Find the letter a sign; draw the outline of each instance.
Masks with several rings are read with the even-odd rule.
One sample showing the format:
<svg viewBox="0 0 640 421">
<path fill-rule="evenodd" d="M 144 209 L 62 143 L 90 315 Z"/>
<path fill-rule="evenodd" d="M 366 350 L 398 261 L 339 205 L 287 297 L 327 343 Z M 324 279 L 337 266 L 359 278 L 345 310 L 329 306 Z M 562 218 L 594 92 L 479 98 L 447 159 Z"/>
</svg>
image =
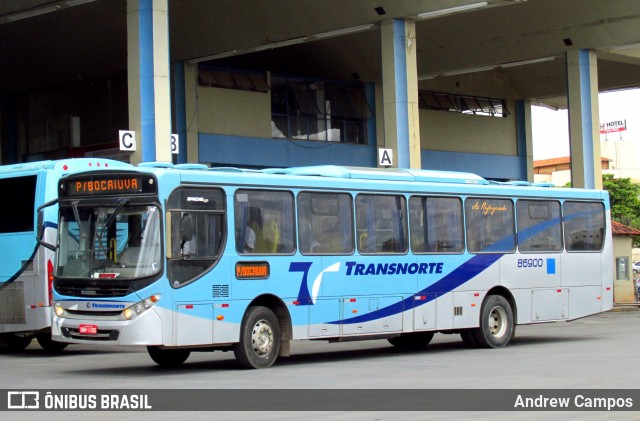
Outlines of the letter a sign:
<svg viewBox="0 0 640 421">
<path fill-rule="evenodd" d="M 383 166 L 392 166 L 393 164 L 393 149 L 378 148 L 378 165 Z"/>
<path fill-rule="evenodd" d="M 136 146 L 135 131 L 131 131 L 119 130 L 119 149 L 122 151 L 127 151 L 131 152 L 136 151 Z"/>
</svg>

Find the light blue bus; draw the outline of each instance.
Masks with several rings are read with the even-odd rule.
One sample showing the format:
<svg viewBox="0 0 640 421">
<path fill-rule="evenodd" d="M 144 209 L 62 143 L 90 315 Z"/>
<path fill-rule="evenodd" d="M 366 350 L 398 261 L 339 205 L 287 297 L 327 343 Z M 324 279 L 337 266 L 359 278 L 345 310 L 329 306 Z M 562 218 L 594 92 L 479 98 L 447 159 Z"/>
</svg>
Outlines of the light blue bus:
<svg viewBox="0 0 640 421">
<path fill-rule="evenodd" d="M 396 347 L 425 347 L 436 332 L 459 333 L 468 347 L 504 347 L 511 341 L 517 325 L 575 319 L 609 310 L 613 302 L 613 264 L 609 199 L 606 191 L 553 188 L 525 183 L 496 184 L 469 173 L 322 166 L 264 170 L 212 169 L 196 164 L 177 165 L 148 163 L 135 169 L 69 175 L 59 181 L 60 214 L 54 280 L 53 340 L 72 343 L 146 346 L 152 359 L 160 365 L 181 365 L 193 351 L 233 350 L 240 365 L 250 368 L 270 367 L 279 356 L 289 356 L 291 340 L 323 340 L 386 339 Z"/>
<path fill-rule="evenodd" d="M 35 336 L 44 350 L 55 351 L 63 349 L 67 344 L 51 341 L 51 286 L 54 261 L 52 251 L 38 243 L 38 238 L 46 243 L 55 243 L 58 215 L 56 206 L 45 207 L 38 213 L 38 207 L 57 199 L 58 180 L 63 176 L 77 171 L 132 167 L 120 162 L 101 159 L 68 159 L 56 161 L 43 161 L 0 166 L 0 190 L 4 203 L 0 211 L 0 348 L 16 351 L 26 348 Z"/>
</svg>

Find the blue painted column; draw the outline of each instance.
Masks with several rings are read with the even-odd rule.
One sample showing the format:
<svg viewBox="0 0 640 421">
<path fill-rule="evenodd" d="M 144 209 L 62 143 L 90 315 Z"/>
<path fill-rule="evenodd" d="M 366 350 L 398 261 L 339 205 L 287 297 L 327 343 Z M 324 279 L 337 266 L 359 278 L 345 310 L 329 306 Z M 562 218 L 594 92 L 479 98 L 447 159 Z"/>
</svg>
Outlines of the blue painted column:
<svg viewBox="0 0 640 421">
<path fill-rule="evenodd" d="M 411 20 L 395 19 L 381 23 L 382 71 L 383 83 L 384 141 L 379 147 L 390 148 L 394 150 L 394 167 L 421 169 L 420 151 L 420 137 L 418 107 L 418 89 L 416 55 L 415 23 Z"/>
<path fill-rule="evenodd" d="M 566 52 L 569 114 L 570 151 L 571 155 L 571 176 L 572 186 L 595 189 L 602 189 L 601 159 L 599 136 L 599 118 L 598 95 L 597 66 L 597 54 L 593 51 L 583 49 Z"/>
<path fill-rule="evenodd" d="M 168 0 L 127 0 L 128 77 L 129 103 L 129 129 L 136 131 L 137 149 L 131 156 L 132 163 L 155 161 L 171 162 L 170 136 L 171 132 L 171 111 L 169 69 Z"/>
</svg>

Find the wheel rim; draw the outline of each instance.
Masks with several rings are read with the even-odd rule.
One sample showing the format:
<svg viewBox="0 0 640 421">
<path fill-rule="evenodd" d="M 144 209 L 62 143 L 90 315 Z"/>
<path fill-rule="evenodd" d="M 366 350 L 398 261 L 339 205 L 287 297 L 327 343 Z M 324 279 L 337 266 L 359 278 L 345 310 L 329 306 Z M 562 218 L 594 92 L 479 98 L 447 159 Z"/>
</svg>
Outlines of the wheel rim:
<svg viewBox="0 0 640 421">
<path fill-rule="evenodd" d="M 253 349 L 258 356 L 263 357 L 270 353 L 273 347 L 274 343 L 274 336 L 273 331 L 270 325 L 264 320 L 259 320 L 254 326 L 251 337 Z"/>
<path fill-rule="evenodd" d="M 493 307 L 489 315 L 488 322 L 490 329 L 492 335 L 497 338 L 504 336 L 507 330 L 507 314 L 505 309 L 501 306 Z"/>
</svg>

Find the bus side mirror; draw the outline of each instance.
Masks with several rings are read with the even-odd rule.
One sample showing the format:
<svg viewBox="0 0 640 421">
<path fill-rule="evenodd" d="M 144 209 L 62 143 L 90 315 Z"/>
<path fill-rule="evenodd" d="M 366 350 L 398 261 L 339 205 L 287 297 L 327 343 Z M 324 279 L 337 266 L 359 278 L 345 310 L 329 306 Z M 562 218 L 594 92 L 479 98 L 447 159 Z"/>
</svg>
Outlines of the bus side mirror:
<svg viewBox="0 0 640 421">
<path fill-rule="evenodd" d="M 52 205 L 57 204 L 57 199 L 55 199 L 42 205 L 37 209 L 36 235 L 36 240 L 38 244 L 51 250 L 55 252 L 57 247 L 44 241 L 45 228 L 44 217 L 44 208 Z"/>
</svg>

